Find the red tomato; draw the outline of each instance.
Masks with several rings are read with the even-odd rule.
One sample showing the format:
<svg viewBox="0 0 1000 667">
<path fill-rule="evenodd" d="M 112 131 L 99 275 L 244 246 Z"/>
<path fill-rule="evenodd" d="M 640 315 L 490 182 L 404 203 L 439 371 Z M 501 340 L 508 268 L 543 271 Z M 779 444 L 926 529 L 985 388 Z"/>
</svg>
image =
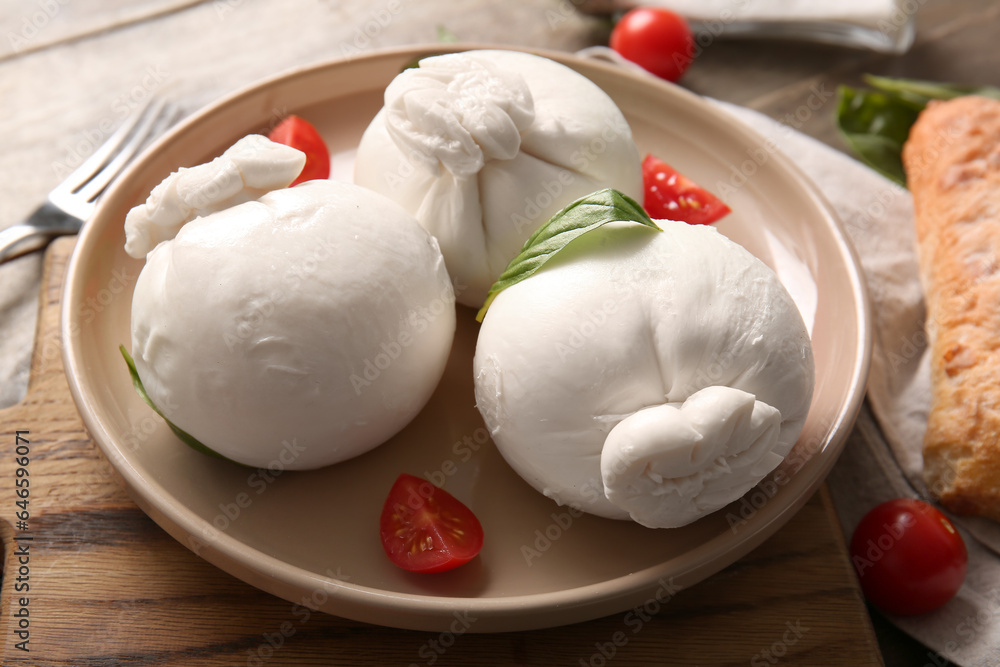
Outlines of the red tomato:
<svg viewBox="0 0 1000 667">
<path fill-rule="evenodd" d="M 380 522 L 380 529 L 382 544 L 391 561 L 398 566 L 409 571 L 427 573 L 446 571 L 468 562 L 480 552 L 484 539 L 482 526 L 470 509 L 444 490 L 423 479 L 404 473 L 395 482 L 383 507 Z"/>
<path fill-rule="evenodd" d="M 716 196 L 679 173 L 666 163 L 651 155 L 647 155 L 642 164 L 644 187 L 644 207 L 652 219 L 666 219 L 682 221 L 692 224 L 710 224 L 730 213 L 731 209 Z"/>
<path fill-rule="evenodd" d="M 877 506 L 864 517 L 854 532 L 850 546 L 851 557 L 865 595 L 871 603 L 888 612 L 903 615 L 921 614 L 938 608 L 952 598 L 961 586 L 966 573 L 968 557 L 964 542 L 951 522 L 935 507 L 916 499 L 902 498 L 888 501 Z"/>
<path fill-rule="evenodd" d="M 680 79 L 694 58 L 695 45 L 691 30 L 685 19 L 672 11 L 660 8 L 640 8 L 628 11 L 613 28 L 610 39 L 610 47 L 624 57 L 663 79 L 674 82 Z"/>
<path fill-rule="evenodd" d="M 330 159 L 328 150 L 323 139 L 313 125 L 298 116 L 292 115 L 282 120 L 269 134 L 268 138 L 272 141 L 290 146 L 303 152 L 306 156 L 306 162 L 301 174 L 290 184 L 293 186 L 304 181 L 318 179 L 328 179 L 330 172 Z"/>
</svg>

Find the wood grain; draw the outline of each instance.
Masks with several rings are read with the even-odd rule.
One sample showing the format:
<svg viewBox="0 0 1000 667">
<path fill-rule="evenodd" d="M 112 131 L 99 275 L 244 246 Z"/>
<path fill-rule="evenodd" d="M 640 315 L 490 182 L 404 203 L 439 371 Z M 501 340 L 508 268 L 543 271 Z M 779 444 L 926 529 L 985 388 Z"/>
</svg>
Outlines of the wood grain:
<svg viewBox="0 0 1000 667">
<path fill-rule="evenodd" d="M 53 46 L 182 10 L 204 0 L 103 0 L 99 3 L 74 3 L 67 0 L 39 0 L 35 2 L 0 2 L 0 32 L 5 38 L 0 43 L 0 60 L 15 57 Z"/>
<path fill-rule="evenodd" d="M 122 491 L 112 469 L 86 433 L 70 397 L 61 362 L 58 331 L 60 287 L 74 239 L 60 239 L 48 250 L 30 389 L 23 403 L 0 412 L 0 479 L 0 530 L 5 552 L 0 608 L 0 641 L 3 665 L 321 665 L 690 665 L 802 664 L 815 665 L 881 665 L 868 617 L 847 559 L 841 535 L 824 488 L 771 540 L 728 569 L 662 604 L 652 598 L 646 607 L 576 625 L 538 631 L 482 635 L 462 632 L 431 634 L 363 624 L 312 611 L 254 589 L 195 556 L 149 520 Z M 27 530 L 17 530 L 15 432 L 27 431 L 30 479 Z M 27 609 L 28 653 L 17 649 L 20 610 Z M 20 583 L 31 587 L 18 593 L 14 588 Z"/>
</svg>

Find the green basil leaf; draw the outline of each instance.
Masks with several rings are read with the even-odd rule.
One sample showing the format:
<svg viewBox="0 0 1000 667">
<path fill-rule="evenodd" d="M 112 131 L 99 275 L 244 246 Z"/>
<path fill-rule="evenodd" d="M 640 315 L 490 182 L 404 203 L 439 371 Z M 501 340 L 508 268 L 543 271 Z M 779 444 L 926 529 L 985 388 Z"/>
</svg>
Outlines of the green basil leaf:
<svg viewBox="0 0 1000 667">
<path fill-rule="evenodd" d="M 951 84 L 909 79 L 903 79 L 866 75 L 863 79 L 871 86 L 884 92 L 896 94 L 902 99 L 918 104 L 921 108 L 931 100 L 947 100 L 966 95 L 977 95 L 1000 100 L 1000 88 L 970 84 Z"/>
<path fill-rule="evenodd" d="M 966 95 L 978 95 L 1000 100 L 1000 87 L 953 84 L 865 75 L 864 80 L 875 90 L 864 90 L 841 86 L 838 91 L 837 125 L 848 145 L 871 167 L 901 185 L 906 186 L 905 171 L 902 164 L 902 148 L 917 117 L 931 100 L 947 100 Z"/>
<path fill-rule="evenodd" d="M 522 281 L 537 272 L 551 257 L 578 237 L 611 222 L 634 222 L 661 231 L 639 204 L 619 191 L 609 188 L 588 195 L 570 204 L 554 215 L 536 231 L 525 243 L 520 252 L 510 263 L 491 288 L 484 304 L 477 315 L 477 321 L 481 322 L 496 296 L 507 287 Z"/>
<path fill-rule="evenodd" d="M 922 107 L 918 107 L 891 94 L 877 91 L 857 90 L 842 86 L 839 90 L 837 117 L 838 126 L 847 143 L 868 165 L 892 180 L 905 186 L 905 174 L 901 157 L 903 145 Z"/>
<path fill-rule="evenodd" d="M 167 424 L 176 435 L 186 444 L 197 451 L 207 455 L 226 460 L 231 460 L 208 447 L 175 425 L 168 419 L 164 415 L 153 402 L 147 393 L 137 372 L 134 361 L 124 346 L 120 344 L 119 349 L 128 367 L 134 388 L 138 394 Z"/>
</svg>

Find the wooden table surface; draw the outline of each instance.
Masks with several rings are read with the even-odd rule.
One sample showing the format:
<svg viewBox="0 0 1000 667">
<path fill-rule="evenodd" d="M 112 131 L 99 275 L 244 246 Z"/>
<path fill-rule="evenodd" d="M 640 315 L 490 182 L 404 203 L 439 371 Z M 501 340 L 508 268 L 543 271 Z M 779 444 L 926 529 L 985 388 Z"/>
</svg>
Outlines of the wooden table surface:
<svg viewBox="0 0 1000 667">
<path fill-rule="evenodd" d="M 550 631 L 465 637 L 440 653 L 427 633 L 401 632 L 323 616 L 283 634 L 291 606 L 230 578 L 187 552 L 138 511 L 118 487 L 68 401 L 59 363 L 50 361 L 61 271 L 73 241 L 67 239 L 53 247 L 46 265 L 40 253 L 0 268 L 0 356 L 15 379 L 0 389 L 0 405 L 18 402 L 31 364 L 17 342 L 36 327 L 39 287 L 43 305 L 32 395 L 0 414 L 4 445 L 0 476 L 8 480 L 13 470 L 14 429 L 29 427 L 45 447 L 37 472 L 48 477 L 47 508 L 36 528 L 54 545 L 31 564 L 40 606 L 31 608 L 32 654 L 17 652 L 12 602 L 18 566 L 11 525 L 0 523 L 5 550 L 0 627 L 4 664 L 764 664 L 879 664 L 881 659 L 866 609 L 862 605 L 826 495 L 822 491 L 777 535 L 745 559 L 683 595 L 649 621 L 645 630 L 609 660 L 607 643 L 622 626 L 621 615 Z M 279 3 L 256 0 L 106 0 L 81 4 L 63 0 L 0 1 L 0 97 L 6 117 L 0 128 L 0 228 L 28 215 L 65 171 L 83 159 L 129 109 L 158 88 L 191 111 L 234 89 L 288 68 L 383 47 L 436 41 L 442 27 L 464 40 L 571 50 L 607 41 L 607 18 L 582 14 L 572 0 L 385 0 L 289 0 Z M 919 4 L 917 44 L 904 56 L 892 56 L 822 45 L 718 40 L 707 45 L 682 83 L 696 92 L 752 107 L 842 149 L 831 120 L 836 85 L 857 82 L 862 72 L 997 84 L 1000 56 L 993 43 L 1000 31 L 1000 5 L 984 0 L 928 0 Z M 928 651 L 901 639 L 876 617 L 887 664 L 924 664 Z M 794 113 L 812 98 L 821 97 L 821 108 L 804 119 Z M 0 515 L 9 521 L 14 499 L 12 490 Z"/>
</svg>

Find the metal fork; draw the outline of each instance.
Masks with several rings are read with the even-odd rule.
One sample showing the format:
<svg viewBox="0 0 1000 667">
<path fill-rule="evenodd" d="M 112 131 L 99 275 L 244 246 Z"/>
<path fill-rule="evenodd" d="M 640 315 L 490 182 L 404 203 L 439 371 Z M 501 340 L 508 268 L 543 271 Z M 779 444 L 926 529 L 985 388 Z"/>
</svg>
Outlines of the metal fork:
<svg viewBox="0 0 1000 667">
<path fill-rule="evenodd" d="M 43 248 L 55 237 L 78 233 L 95 208 L 97 200 L 111 182 L 149 140 L 165 131 L 178 117 L 178 107 L 160 98 L 153 97 L 134 113 L 86 160 L 48 194 L 46 201 L 23 222 L 0 231 L 0 264 L 9 260 Z"/>
</svg>

